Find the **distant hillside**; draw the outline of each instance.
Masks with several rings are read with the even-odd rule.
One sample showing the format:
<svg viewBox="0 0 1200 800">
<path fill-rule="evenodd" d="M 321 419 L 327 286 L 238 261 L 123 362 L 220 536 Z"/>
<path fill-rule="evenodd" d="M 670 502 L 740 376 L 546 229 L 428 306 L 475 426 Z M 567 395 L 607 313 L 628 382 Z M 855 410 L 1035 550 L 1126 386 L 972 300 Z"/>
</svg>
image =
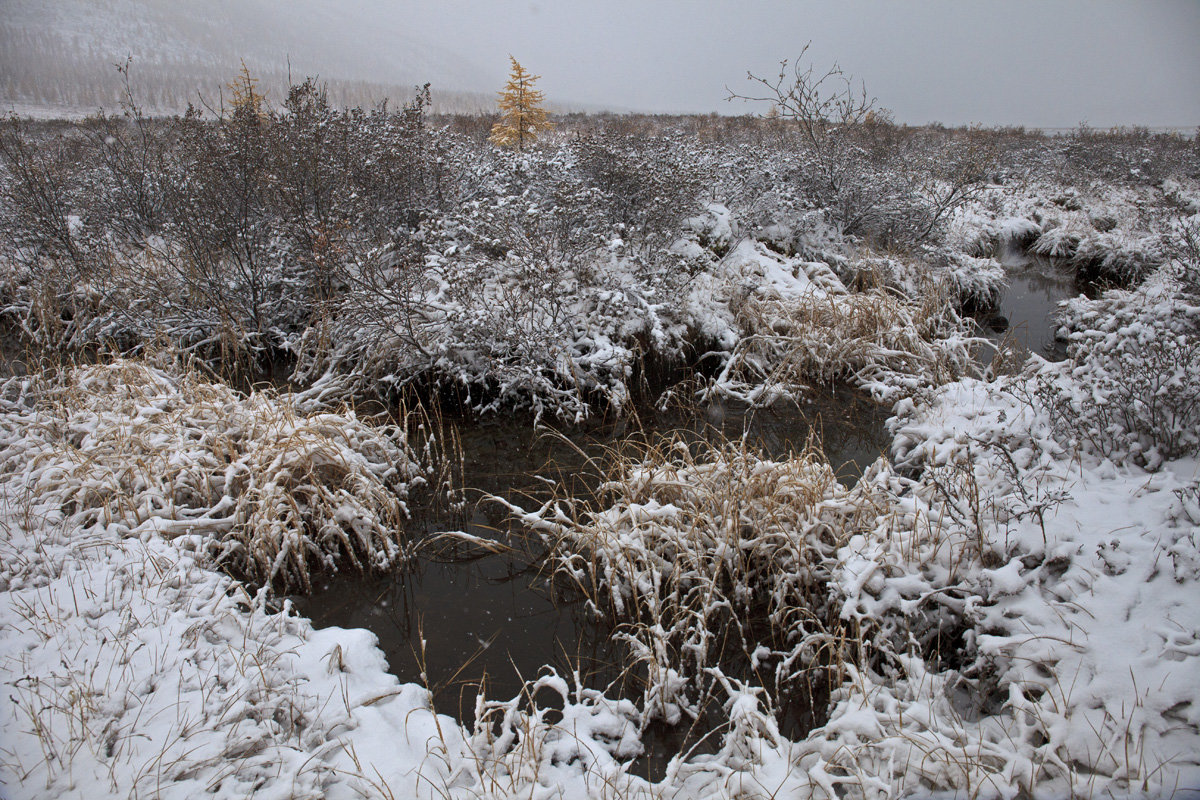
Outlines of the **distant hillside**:
<svg viewBox="0 0 1200 800">
<path fill-rule="evenodd" d="M 121 82 L 114 66 L 133 56 L 133 85 L 139 104 L 152 113 L 174 113 L 202 100 L 215 106 L 243 60 L 274 102 L 283 99 L 288 83 L 313 74 L 328 84 L 332 100 L 341 106 L 371 106 L 386 98 L 394 105 L 412 97 L 412 86 L 433 83 L 435 112 L 470 112 L 494 109 L 495 94 L 480 70 L 447 50 L 409 37 L 398 13 L 382 18 L 358 0 L 343 0 L 335 4 L 319 0 L 202 0 L 185 3 L 167 0 L 0 0 L 0 106 L 84 114 L 102 108 L 116 111 L 122 98 Z"/>
</svg>

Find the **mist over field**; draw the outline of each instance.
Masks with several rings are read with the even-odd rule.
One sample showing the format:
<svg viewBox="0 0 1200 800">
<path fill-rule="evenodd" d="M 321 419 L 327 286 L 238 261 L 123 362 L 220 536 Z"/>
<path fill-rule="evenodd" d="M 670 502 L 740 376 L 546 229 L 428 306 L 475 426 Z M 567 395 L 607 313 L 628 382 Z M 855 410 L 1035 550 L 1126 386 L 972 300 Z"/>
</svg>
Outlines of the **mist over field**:
<svg viewBox="0 0 1200 800">
<path fill-rule="evenodd" d="M 244 62 L 271 90 L 272 100 L 281 101 L 290 77 L 320 76 L 342 92 L 339 100 L 346 105 L 372 105 L 386 97 L 409 98 L 412 87 L 436 81 L 445 109 L 472 112 L 488 109 L 495 92 L 478 66 L 439 43 L 411 30 L 394 7 L 386 4 L 381 18 L 379 5 L 302 0 L 285 4 L 272 0 L 210 0 L 188 4 L 165 0 L 72 0 L 50 4 L 28 0 L 5 0 L 0 26 L 0 71 L 4 76 L 4 101 L 63 108 L 89 113 L 100 107 L 117 109 L 122 87 L 113 66 L 132 56 L 134 82 L 143 103 L 156 110 L 179 112 L 190 102 L 217 104 L 222 88 Z"/>
<path fill-rule="evenodd" d="M 1188 0 L 1141 2 L 1013 2 L 966 5 L 942 0 L 917 4 L 841 3 L 771 0 L 750 4 L 718 2 L 530 2 L 499 4 L 470 0 L 437 3 L 300 0 L 202 0 L 185 4 L 168 0 L 5 0 L 0 8 L 0 101 L 90 113 L 100 106 L 115 109 L 121 89 L 110 66 L 132 55 L 145 105 L 175 112 L 201 94 L 211 100 L 243 60 L 283 97 L 290 59 L 292 79 L 318 75 L 330 82 L 344 105 L 370 105 L 384 97 L 407 98 L 412 87 L 432 83 L 439 110 L 473 112 L 487 110 L 503 80 L 510 52 L 543 77 L 550 104 L 558 108 L 673 113 L 763 113 L 765 108 L 727 101 L 726 87 L 741 90 L 746 70 L 764 75 L 812 41 L 816 61 L 840 63 L 905 124 L 1004 124 L 1048 128 L 1140 126 L 1194 129 L 1200 122 L 1200 56 L 1193 44 L 1200 33 L 1200 6 Z"/>
</svg>

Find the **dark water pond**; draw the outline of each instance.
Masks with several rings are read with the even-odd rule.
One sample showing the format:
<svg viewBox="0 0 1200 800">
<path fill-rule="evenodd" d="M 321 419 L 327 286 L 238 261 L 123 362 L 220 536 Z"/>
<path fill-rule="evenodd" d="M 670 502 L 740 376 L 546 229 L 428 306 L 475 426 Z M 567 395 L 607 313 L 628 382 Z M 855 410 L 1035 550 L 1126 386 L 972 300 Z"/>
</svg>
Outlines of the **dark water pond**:
<svg viewBox="0 0 1200 800">
<path fill-rule="evenodd" d="M 579 600 L 555 588 L 539 538 L 509 521 L 499 503 L 471 502 L 464 511 L 415 520 L 426 541 L 422 555 L 401 572 L 380 577 L 336 576 L 316 584 L 312 596 L 292 598 L 296 608 L 317 626 L 366 627 L 376 634 L 393 673 L 403 680 L 424 683 L 433 690 L 436 708 L 468 722 L 472 717 L 478 685 L 485 681 L 487 697 L 511 698 L 548 663 L 565 675 L 577 669 L 587 686 L 603 689 L 621 678 L 624 654 L 611 640 L 608 625 L 592 616 Z M 528 421 L 494 418 L 457 425 L 464 457 L 462 483 L 476 499 L 489 492 L 527 507 L 550 496 L 555 483 L 574 493 L 587 492 L 600 481 L 589 461 L 632 435 L 650 439 L 673 431 L 692 439 L 742 437 L 768 457 L 779 458 L 802 449 L 812 432 L 821 436 L 826 454 L 844 482 L 851 482 L 889 446 L 882 425 L 888 413 L 856 392 L 842 388 L 803 406 L 751 411 L 739 405 L 720 405 L 689 413 L 645 413 L 636 421 L 601 422 L 556 434 L 533 430 Z M 460 531 L 495 542 L 501 553 L 435 536 L 439 531 Z M 676 750 L 681 732 L 662 731 L 662 765 Z"/>
<path fill-rule="evenodd" d="M 1008 286 L 1004 291 L 998 308 L 993 315 L 979 320 L 987 338 L 998 344 L 1008 344 L 1023 353 L 1035 353 L 1051 360 L 1062 360 L 1066 355 L 1065 343 L 1056 338 L 1055 314 L 1059 303 L 1083 294 L 1092 295 L 1091 287 L 1079 287 L 1073 269 L 1059 260 L 1036 257 L 1009 251 L 1001 260 L 1006 268 Z"/>
</svg>

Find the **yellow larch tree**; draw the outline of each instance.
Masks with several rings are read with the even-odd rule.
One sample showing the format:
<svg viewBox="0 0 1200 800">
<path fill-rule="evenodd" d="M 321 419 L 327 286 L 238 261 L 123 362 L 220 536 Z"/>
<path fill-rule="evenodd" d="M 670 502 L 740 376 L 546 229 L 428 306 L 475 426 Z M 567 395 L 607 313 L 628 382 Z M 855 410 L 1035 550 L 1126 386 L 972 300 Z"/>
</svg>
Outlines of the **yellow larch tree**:
<svg viewBox="0 0 1200 800">
<path fill-rule="evenodd" d="M 545 97 L 541 91 L 534 89 L 533 85 L 541 76 L 529 74 L 510 54 L 511 70 L 509 79 L 504 90 L 498 93 L 499 99 L 498 103 L 502 116 L 501 121 L 493 126 L 489 140 L 498 145 L 522 150 L 536 139 L 539 132 L 552 128 L 554 124 L 547 120 L 547 112 L 541 105 Z"/>
<path fill-rule="evenodd" d="M 238 77 L 226 85 L 232 94 L 232 108 L 235 114 L 239 112 L 244 112 L 260 120 L 266 118 L 266 111 L 264 107 L 265 95 L 257 89 L 258 79 L 252 76 L 243 59 Z"/>
</svg>

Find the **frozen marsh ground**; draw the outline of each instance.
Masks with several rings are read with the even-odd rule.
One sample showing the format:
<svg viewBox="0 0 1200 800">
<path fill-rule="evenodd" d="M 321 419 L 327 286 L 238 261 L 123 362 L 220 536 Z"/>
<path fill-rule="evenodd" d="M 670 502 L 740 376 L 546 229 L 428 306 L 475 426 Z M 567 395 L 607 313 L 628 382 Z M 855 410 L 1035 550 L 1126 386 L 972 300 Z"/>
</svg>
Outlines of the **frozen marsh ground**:
<svg viewBox="0 0 1200 800">
<path fill-rule="evenodd" d="M 993 132 L 1003 157 L 954 204 L 897 166 L 945 148 L 962 163 L 990 134 L 872 132 L 900 137 L 906 158 L 861 155 L 858 174 L 818 204 L 806 192 L 804 156 L 772 144 L 777 126 L 663 136 L 569 135 L 520 157 L 489 152 L 465 134 L 425 129 L 419 109 L 359 120 L 301 105 L 268 123 L 180 123 L 169 188 L 147 175 L 148 206 L 111 202 L 131 187 L 119 159 L 80 168 L 78 150 L 134 146 L 113 120 L 58 131 L 5 129 L 3 319 L 33 356 L 87 356 L 95 363 L 44 365 L 0 388 L 0 788 L 5 797 L 497 797 L 596 798 L 1187 797 L 1200 789 L 1200 334 L 1200 193 L 1190 144 L 1149 138 L 1054 141 Z M 577 420 L 646 403 L 788 403 L 831 381 L 851 384 L 890 410 L 891 449 L 852 486 L 839 481 L 818 446 L 768 454 L 735 440 L 708 446 L 663 437 L 614 461 L 598 491 L 508 506 L 551 550 L 550 565 L 611 625 L 644 689 L 628 696 L 587 687 L 579 675 L 543 671 L 515 698 L 480 698 L 470 726 L 441 711 L 425 686 L 397 681 L 367 630 L 314 627 L 274 601 L 329 571 L 383 573 L 412 556 L 411 504 L 445 490 L 452 450 L 428 416 L 384 424 L 348 408 L 345 401 L 433 395 L 461 410 Z M 996 308 L 1011 250 L 1051 258 L 1095 291 L 1058 306 L 1063 361 L 1006 350 L 980 366 L 988 349 L 964 315 Z M 316 133 L 354 124 L 332 161 L 367 147 L 408 182 L 287 173 L 282 155 L 221 250 L 196 238 L 221 235 L 231 187 L 206 158 L 243 147 L 323 147 Z M 634 774 L 645 731 L 716 716 L 707 746 L 672 759 L 654 782 Z M 219 378 L 286 355 L 296 392 L 237 393 Z M 816 685 L 827 702 L 815 728 L 784 734 L 779 709 Z M 326 179 L 339 216 L 316 220 L 311 200 L 283 190 Z M 687 382 L 656 386 L 654 371 L 688 373 Z M 1081 168 L 1078 147 L 1100 155 Z"/>
<path fill-rule="evenodd" d="M 812 495 L 812 461 L 730 462 L 719 452 L 639 470 L 634 499 L 594 512 L 626 551 L 624 566 L 602 569 L 605 581 L 636 580 L 623 570 L 669 546 L 673 560 L 699 558 L 755 589 L 751 545 L 779 572 L 766 586 L 804 579 L 811 609 L 826 612 L 826 620 L 791 620 L 796 601 L 782 594 L 776 610 L 787 650 L 758 647 L 763 664 L 791 662 L 851 629 L 857 637 L 835 661 L 839 676 L 827 723 L 796 743 L 778 734 L 769 696 L 712 672 L 710 688 L 729 715 L 717 754 L 673 764 L 656 786 L 628 774 L 641 727 L 656 716 L 679 717 L 704 683 L 669 656 L 671 630 L 650 626 L 634 636 L 661 659 L 662 684 L 640 704 L 571 688 L 570 678 L 545 677 L 533 688 L 544 705 L 490 703 L 476 712 L 490 722 L 470 731 L 432 709 L 425 688 L 397 683 L 366 630 L 312 629 L 302 618 L 266 611 L 263 600 L 214 570 L 205 535 L 173 533 L 186 506 L 155 506 L 111 485 L 115 464 L 71 446 L 79 411 L 57 440 L 30 442 L 33 425 L 56 426 L 52 415 L 8 407 L 5 414 L 4 670 L 12 704 L 3 721 L 5 779 L 9 796 L 246 796 L 354 796 L 375 792 L 397 796 L 715 796 L 944 790 L 978 796 L 1004 796 L 1013 790 L 1157 796 L 1196 784 L 1198 609 L 1190 599 L 1200 574 L 1196 457 L 1170 460 L 1153 473 L 1095 457 L 1071 458 L 1051 436 L 1050 414 L 1026 404 L 1026 379 L 948 383 L 924 404 L 904 403 L 896 420 L 897 464 L 927 469 L 914 481 L 881 460 L 853 490 L 823 480 Z M 698 475 L 731 467 L 764 488 L 758 494 Z M 714 504 L 741 502 L 741 517 L 727 530 Z M 794 563 L 770 553 L 803 550 L 811 536 L 820 554 Z M 676 633 L 692 638 L 712 629 L 685 618 Z M 699 506 L 683 503 L 679 492 L 705 492 Z M 562 713 L 545 703 L 545 693 L 561 695 Z M 100 424 L 132 426 L 115 412 Z M 695 612 L 720 618 L 720 603 Z M 674 571 L 681 585 L 697 576 Z M 711 540 L 695 534 L 715 524 Z"/>
</svg>

